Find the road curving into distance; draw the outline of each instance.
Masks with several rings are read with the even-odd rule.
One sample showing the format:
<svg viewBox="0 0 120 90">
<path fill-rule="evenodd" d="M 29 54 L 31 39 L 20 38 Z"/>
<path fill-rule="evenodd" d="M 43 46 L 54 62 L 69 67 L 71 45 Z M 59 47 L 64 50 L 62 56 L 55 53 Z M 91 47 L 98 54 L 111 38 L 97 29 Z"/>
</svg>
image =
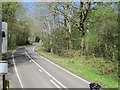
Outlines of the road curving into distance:
<svg viewBox="0 0 120 90">
<path fill-rule="evenodd" d="M 34 50 L 35 49 L 35 45 L 26 45 L 28 46 L 24 46 L 20 47 L 14 51 L 12 57 L 13 57 L 14 71 L 11 82 L 10 80 L 11 85 L 10 88 L 89 88 L 89 82 L 78 76 L 70 72 L 56 64 L 47 59 L 42 56 L 38 55 Z"/>
</svg>

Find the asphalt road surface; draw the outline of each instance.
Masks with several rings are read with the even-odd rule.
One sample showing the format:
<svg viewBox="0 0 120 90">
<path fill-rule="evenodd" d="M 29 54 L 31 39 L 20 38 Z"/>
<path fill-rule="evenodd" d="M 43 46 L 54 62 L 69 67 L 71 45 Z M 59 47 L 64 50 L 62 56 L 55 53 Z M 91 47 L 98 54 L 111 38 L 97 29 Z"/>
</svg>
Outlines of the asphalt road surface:
<svg viewBox="0 0 120 90">
<path fill-rule="evenodd" d="M 34 53 L 35 45 L 27 45 L 29 46 L 24 46 L 20 47 L 13 52 L 13 59 L 14 69 L 14 73 L 10 82 L 10 88 L 89 88 L 89 82 L 85 80 L 80 77 L 77 76 L 61 67 L 55 64 L 42 56 L 38 55 L 35 51 Z"/>
</svg>

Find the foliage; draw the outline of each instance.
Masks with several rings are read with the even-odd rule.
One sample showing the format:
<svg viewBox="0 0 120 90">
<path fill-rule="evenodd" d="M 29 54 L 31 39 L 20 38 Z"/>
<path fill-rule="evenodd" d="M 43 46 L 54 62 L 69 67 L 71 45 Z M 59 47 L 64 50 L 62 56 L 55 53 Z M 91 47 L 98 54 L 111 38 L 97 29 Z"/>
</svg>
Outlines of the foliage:
<svg viewBox="0 0 120 90">
<path fill-rule="evenodd" d="M 80 30 L 79 23 L 81 19 L 80 18 L 81 10 L 83 10 L 82 13 L 82 15 L 84 15 L 85 12 L 87 12 L 80 8 L 83 8 L 79 6 L 82 4 L 74 3 L 50 3 L 49 5 L 48 3 L 48 8 L 46 12 L 44 13 L 48 13 L 46 14 L 52 17 L 50 18 L 43 14 L 45 19 L 44 18 L 44 22 L 48 22 L 44 24 L 47 30 L 48 31 L 44 31 L 44 27 L 42 32 L 46 32 L 44 36 L 43 38 L 44 44 L 45 49 L 50 52 L 63 56 L 71 57 L 75 55 L 73 54 L 74 50 L 75 52 L 79 51 L 80 52 L 78 56 L 84 56 L 87 58 L 85 59 L 90 59 L 90 62 L 93 62 L 93 59 L 90 58 L 101 58 L 99 59 L 95 59 L 96 63 L 97 61 L 98 60 L 105 61 L 106 64 L 109 68 L 102 68 L 102 63 L 100 63 L 100 66 L 96 67 L 102 74 L 114 75 L 112 73 L 113 71 L 115 76 L 116 75 L 117 75 L 118 68 L 117 67 L 115 73 L 114 70 L 116 69 L 112 69 L 109 67 L 114 67 L 112 65 L 117 62 L 118 48 L 118 30 L 117 21 L 118 17 L 117 14 L 117 10 L 115 6 L 118 4 L 116 3 L 108 3 L 102 4 L 104 3 L 99 3 L 95 4 L 94 2 L 91 6 L 91 8 L 86 10 L 90 10 L 89 13 L 86 18 L 87 18 L 85 22 L 84 21 L 84 26 L 82 30 L 84 30 L 82 33 Z M 85 3 L 83 7 L 87 6 L 86 5 Z M 52 26 L 51 23 L 51 19 L 52 21 Z M 107 62 L 112 62 L 110 63 L 106 63 Z M 85 16 L 83 16 L 83 20 Z M 94 7 L 92 7 L 93 4 Z M 101 68 L 100 70 L 98 69 Z M 84 36 L 83 34 L 84 32 Z"/>
<path fill-rule="evenodd" d="M 100 58 L 96 58 L 86 59 L 86 57 L 82 56 L 84 57 L 78 57 L 77 53 L 75 50 L 74 53 L 75 57 L 66 57 L 60 56 L 56 54 L 46 52 L 44 49 L 44 47 L 40 46 L 36 48 L 36 51 L 41 55 L 47 58 L 57 64 L 58 64 L 63 67 L 78 75 L 83 77 L 87 80 L 90 80 L 92 82 L 96 82 L 100 84 L 103 88 L 117 88 L 118 86 L 118 80 L 116 76 L 116 74 L 114 77 L 114 73 L 116 73 L 117 66 L 117 62 L 113 63 L 114 62 L 108 61 L 106 62 L 105 60 Z M 72 51 L 68 53 L 74 52 Z M 104 71 L 104 75 L 103 73 Z M 106 73 L 108 74 L 105 74 Z"/>
<path fill-rule="evenodd" d="M 25 24 L 26 22 L 23 17 L 25 17 L 24 14 L 25 14 L 25 10 L 21 3 L 17 2 L 2 2 L 2 20 L 3 22 L 7 22 L 8 24 L 8 48 L 10 49 L 15 46 L 18 45 L 23 45 L 29 43 L 28 39 L 30 34 L 29 33 L 29 29 L 28 25 Z M 22 19 L 20 16 L 22 13 Z"/>
</svg>

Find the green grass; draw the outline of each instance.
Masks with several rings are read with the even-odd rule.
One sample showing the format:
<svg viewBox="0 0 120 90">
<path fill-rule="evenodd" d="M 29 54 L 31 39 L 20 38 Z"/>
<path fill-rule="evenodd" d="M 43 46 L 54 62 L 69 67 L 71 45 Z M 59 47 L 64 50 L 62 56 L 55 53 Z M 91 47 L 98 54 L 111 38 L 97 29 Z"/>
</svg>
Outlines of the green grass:
<svg viewBox="0 0 120 90">
<path fill-rule="evenodd" d="M 108 88 L 117 88 L 118 86 L 118 81 L 116 77 L 114 77 L 106 75 L 101 74 L 97 69 L 93 67 L 92 69 L 92 67 L 88 67 L 86 64 L 81 62 L 83 60 L 81 59 L 85 60 L 84 59 L 83 57 L 80 58 L 81 60 L 76 60 L 71 58 L 70 60 L 70 58 L 66 58 L 61 56 L 56 55 L 58 54 L 49 53 L 45 51 L 44 51 L 43 47 L 37 47 L 36 50 L 38 53 L 54 62 L 54 63 L 58 64 L 63 67 L 79 76 L 80 76 L 85 79 L 91 82 L 96 82 L 100 84 L 101 85 L 103 86 L 101 87 Z"/>
</svg>

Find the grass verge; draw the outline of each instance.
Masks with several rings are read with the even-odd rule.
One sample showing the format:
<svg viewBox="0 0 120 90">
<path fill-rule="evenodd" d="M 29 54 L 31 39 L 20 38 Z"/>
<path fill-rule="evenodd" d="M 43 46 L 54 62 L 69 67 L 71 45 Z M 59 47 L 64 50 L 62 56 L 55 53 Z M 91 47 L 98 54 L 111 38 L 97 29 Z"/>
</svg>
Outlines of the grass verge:
<svg viewBox="0 0 120 90">
<path fill-rule="evenodd" d="M 71 58 L 70 60 L 70 58 L 66 58 L 61 56 L 59 56 L 56 54 L 50 53 L 45 51 L 43 47 L 40 46 L 35 49 L 40 55 L 41 55 L 47 58 L 53 62 L 61 66 L 77 75 L 91 82 L 96 82 L 100 84 L 103 88 L 117 88 L 118 86 L 118 81 L 116 77 L 114 77 L 106 75 L 101 74 L 97 69 L 89 67 L 84 63 L 80 62 L 79 60 L 75 60 Z M 85 59 L 81 57 L 80 59 L 83 60 L 81 59 Z"/>
</svg>

